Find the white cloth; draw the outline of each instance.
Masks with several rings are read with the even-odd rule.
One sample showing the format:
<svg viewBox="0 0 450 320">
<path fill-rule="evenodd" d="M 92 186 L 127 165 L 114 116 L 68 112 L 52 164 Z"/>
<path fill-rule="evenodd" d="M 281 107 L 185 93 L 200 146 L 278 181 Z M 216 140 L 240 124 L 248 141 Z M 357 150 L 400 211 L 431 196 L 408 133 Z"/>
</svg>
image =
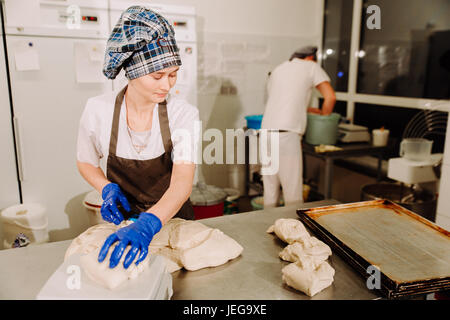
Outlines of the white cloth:
<svg viewBox="0 0 450 320">
<path fill-rule="evenodd" d="M 271 175 L 263 175 L 264 195 L 264 207 L 275 207 L 278 203 L 280 192 L 280 183 L 282 187 L 284 200 L 286 204 L 303 200 L 303 170 L 302 161 L 301 138 L 299 134 L 291 132 L 279 133 L 279 155 L 271 155 L 271 159 L 275 156 L 279 156 L 279 164 L 278 173 Z M 267 143 L 269 144 L 268 150 L 270 150 L 270 143 L 271 139 L 269 138 Z"/>
<path fill-rule="evenodd" d="M 113 115 L 117 91 L 91 98 L 88 100 L 80 121 L 77 145 L 77 160 L 98 167 L 101 159 L 109 155 L 109 146 Z M 168 96 L 167 101 L 167 110 L 173 146 L 172 157 L 172 162 L 183 161 L 197 163 L 197 152 L 200 136 L 199 110 L 182 99 Z M 151 131 L 144 133 L 134 133 L 133 142 L 139 141 L 140 136 L 150 133 L 150 138 L 145 149 L 139 154 L 132 145 L 127 123 L 126 107 L 124 98 L 121 108 L 119 122 L 119 129 L 116 155 L 125 159 L 147 160 L 161 156 L 164 152 L 164 147 L 161 135 L 158 110 L 158 105 L 154 107 Z"/>
<path fill-rule="evenodd" d="M 281 64 L 274 69 L 269 78 L 267 87 L 268 93 L 268 98 L 261 126 L 261 128 L 293 131 L 303 135 L 306 128 L 306 119 L 307 110 L 311 97 L 312 89 L 324 81 L 330 81 L 330 79 L 324 70 L 315 62 L 296 58 L 291 61 L 287 61 Z"/>
</svg>

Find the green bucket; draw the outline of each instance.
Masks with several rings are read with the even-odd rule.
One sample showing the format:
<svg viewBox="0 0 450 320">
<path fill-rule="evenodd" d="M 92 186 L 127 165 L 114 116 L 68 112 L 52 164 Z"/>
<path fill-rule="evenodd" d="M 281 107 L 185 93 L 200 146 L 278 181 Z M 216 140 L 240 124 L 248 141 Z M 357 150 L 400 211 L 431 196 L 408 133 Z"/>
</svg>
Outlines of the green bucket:
<svg viewBox="0 0 450 320">
<path fill-rule="evenodd" d="M 308 144 L 317 145 L 332 145 L 336 144 L 338 136 L 338 126 L 340 119 L 340 114 L 335 113 L 325 116 L 320 115 L 316 114 L 308 113 L 307 118 L 307 126 L 305 136 L 305 140 Z"/>
</svg>

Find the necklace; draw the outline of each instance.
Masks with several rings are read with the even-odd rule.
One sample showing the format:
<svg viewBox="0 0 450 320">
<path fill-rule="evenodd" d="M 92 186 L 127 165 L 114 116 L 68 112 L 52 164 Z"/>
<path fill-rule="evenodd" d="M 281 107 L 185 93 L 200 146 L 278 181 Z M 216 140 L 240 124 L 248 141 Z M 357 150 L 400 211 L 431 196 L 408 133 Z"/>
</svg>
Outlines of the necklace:
<svg viewBox="0 0 450 320">
<path fill-rule="evenodd" d="M 151 134 L 151 131 L 143 138 L 145 142 L 146 143 L 140 144 L 134 141 L 134 139 L 133 135 L 129 126 L 127 124 L 127 131 L 130 138 L 131 143 L 136 152 L 139 154 L 147 147 L 150 134 Z"/>
</svg>

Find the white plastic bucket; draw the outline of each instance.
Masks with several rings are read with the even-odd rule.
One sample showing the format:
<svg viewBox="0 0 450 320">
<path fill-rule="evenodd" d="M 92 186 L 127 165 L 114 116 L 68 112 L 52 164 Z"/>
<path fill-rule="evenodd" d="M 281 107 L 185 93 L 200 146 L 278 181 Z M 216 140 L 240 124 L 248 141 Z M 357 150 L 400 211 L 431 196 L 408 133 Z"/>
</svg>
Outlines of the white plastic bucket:
<svg viewBox="0 0 450 320">
<path fill-rule="evenodd" d="M 12 248 L 15 240 L 20 233 L 22 233 L 27 237 L 31 244 L 37 244 L 44 243 L 49 241 L 48 226 L 48 219 L 46 209 L 43 205 L 36 203 L 32 203 L 28 204 L 24 204 L 12 206 L 1 211 L 1 218 L 3 230 L 3 246 L 5 249 Z"/>
<path fill-rule="evenodd" d="M 94 190 L 90 192 L 89 192 L 84 199 L 83 204 L 86 209 L 86 212 L 88 216 L 90 226 L 92 226 L 103 223 L 108 223 L 102 218 L 100 210 L 103 202 L 103 200 L 100 194 L 95 190 Z"/>
</svg>

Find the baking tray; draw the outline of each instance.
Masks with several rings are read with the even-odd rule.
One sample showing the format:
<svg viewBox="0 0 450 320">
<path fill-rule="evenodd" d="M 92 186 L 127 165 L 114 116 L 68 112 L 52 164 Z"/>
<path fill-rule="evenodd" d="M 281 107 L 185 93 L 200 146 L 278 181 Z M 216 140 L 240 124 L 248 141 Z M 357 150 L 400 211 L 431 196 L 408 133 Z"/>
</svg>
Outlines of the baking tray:
<svg viewBox="0 0 450 320">
<path fill-rule="evenodd" d="M 450 232 L 441 228 L 428 220 L 388 200 L 375 200 L 307 209 L 298 209 L 297 213 L 302 222 L 365 278 L 373 277 L 368 267 L 372 265 L 377 267 L 380 271 L 381 286 L 377 289 L 389 299 L 393 299 L 450 289 Z"/>
</svg>

